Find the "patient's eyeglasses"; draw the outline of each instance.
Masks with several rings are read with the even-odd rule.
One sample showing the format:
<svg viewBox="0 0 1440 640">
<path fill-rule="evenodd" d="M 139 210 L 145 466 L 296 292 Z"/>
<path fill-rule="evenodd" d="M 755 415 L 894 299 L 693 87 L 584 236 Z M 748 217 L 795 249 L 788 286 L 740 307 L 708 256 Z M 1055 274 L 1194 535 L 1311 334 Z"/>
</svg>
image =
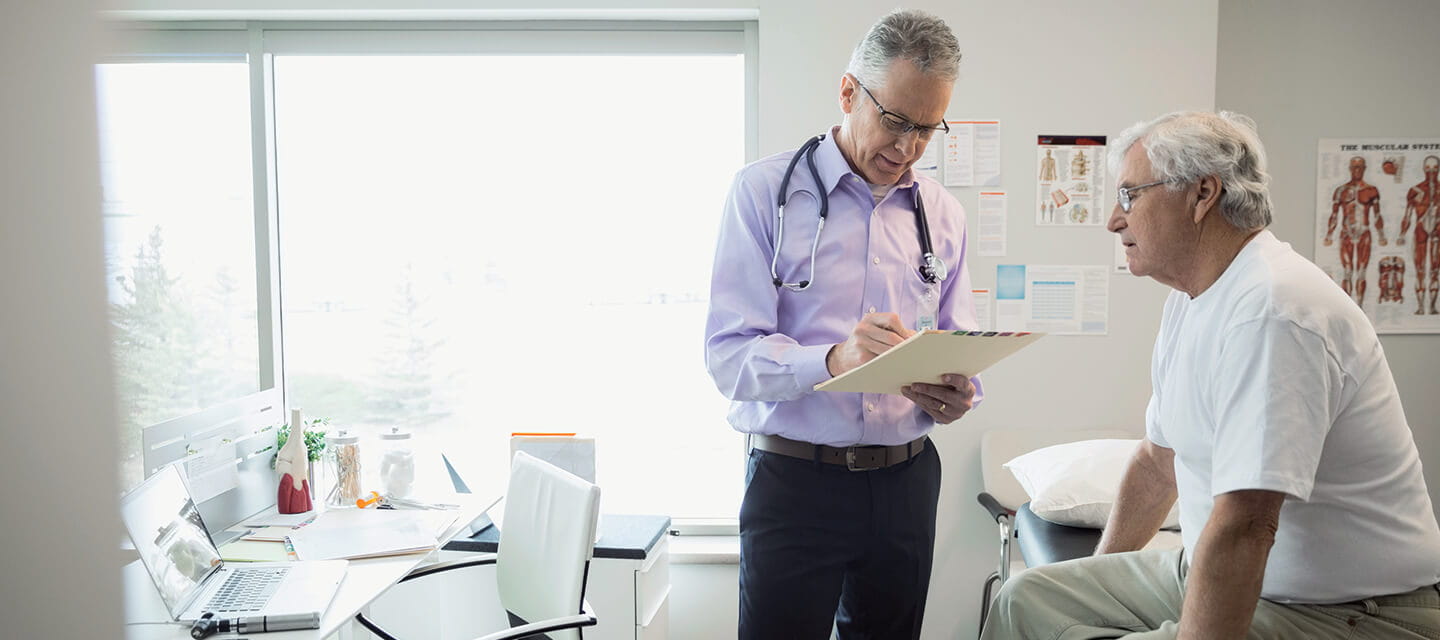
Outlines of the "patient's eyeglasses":
<svg viewBox="0 0 1440 640">
<path fill-rule="evenodd" d="M 1130 187 L 1121 187 L 1117 189 L 1117 202 L 1123 212 L 1129 213 L 1136 197 L 1135 193 L 1143 189 L 1170 182 L 1170 180 L 1162 180 L 1154 182 Z"/>
</svg>

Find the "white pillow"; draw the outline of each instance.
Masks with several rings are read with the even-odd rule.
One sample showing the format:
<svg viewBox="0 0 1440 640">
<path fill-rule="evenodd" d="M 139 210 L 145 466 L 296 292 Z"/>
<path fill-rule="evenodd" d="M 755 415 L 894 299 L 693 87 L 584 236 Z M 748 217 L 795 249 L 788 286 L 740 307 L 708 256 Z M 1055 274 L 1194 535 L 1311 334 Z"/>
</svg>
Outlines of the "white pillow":
<svg viewBox="0 0 1440 640">
<path fill-rule="evenodd" d="M 1053 523 L 1079 527 L 1104 528 L 1116 500 L 1121 480 L 1130 459 L 1139 444 L 1140 440 L 1105 439 L 1079 441 L 1042 448 L 1017 457 L 1004 464 L 1031 498 L 1029 509 L 1039 517 Z M 1178 500 L 1168 514 L 1162 528 L 1175 528 L 1178 524 Z"/>
</svg>

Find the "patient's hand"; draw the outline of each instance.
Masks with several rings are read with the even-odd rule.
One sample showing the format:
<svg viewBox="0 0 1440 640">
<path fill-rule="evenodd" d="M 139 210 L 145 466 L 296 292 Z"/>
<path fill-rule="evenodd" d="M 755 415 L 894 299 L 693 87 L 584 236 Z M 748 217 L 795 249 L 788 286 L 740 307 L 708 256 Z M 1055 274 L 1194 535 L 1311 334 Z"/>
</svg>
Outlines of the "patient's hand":
<svg viewBox="0 0 1440 640">
<path fill-rule="evenodd" d="M 903 394 L 934 419 L 937 424 L 946 424 L 957 420 L 972 408 L 975 389 L 969 378 L 960 374 L 947 374 L 941 378 L 945 384 L 914 383 L 901 388 Z"/>
</svg>

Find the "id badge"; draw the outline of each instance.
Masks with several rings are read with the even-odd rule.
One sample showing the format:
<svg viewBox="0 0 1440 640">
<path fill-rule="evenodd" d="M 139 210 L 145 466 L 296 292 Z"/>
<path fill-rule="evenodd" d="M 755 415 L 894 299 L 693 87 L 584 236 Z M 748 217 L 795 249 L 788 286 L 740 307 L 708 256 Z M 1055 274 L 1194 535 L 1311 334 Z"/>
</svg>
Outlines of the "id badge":
<svg viewBox="0 0 1440 640">
<path fill-rule="evenodd" d="M 937 320 L 939 301 L 939 294 L 938 287 L 932 284 L 924 287 L 917 298 L 916 319 L 915 331 L 922 331 L 937 329 Z"/>
</svg>

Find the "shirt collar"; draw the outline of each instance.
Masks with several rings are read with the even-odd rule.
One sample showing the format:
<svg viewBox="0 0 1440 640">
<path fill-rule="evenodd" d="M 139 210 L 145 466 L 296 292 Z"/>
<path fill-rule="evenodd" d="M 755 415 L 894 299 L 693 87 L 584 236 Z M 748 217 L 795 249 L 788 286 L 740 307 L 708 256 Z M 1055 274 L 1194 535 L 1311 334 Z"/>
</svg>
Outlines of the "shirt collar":
<svg viewBox="0 0 1440 640">
<path fill-rule="evenodd" d="M 854 175 L 863 183 L 864 178 L 852 170 L 849 163 L 841 152 L 836 141 L 839 133 L 839 126 L 834 126 L 815 151 L 816 166 L 827 194 L 833 192 L 841 180 L 847 175 Z M 913 167 L 902 174 L 895 187 L 903 189 L 916 185 Z M 797 165 L 797 171 L 802 169 Z M 808 167 L 803 169 L 808 172 Z"/>
</svg>

